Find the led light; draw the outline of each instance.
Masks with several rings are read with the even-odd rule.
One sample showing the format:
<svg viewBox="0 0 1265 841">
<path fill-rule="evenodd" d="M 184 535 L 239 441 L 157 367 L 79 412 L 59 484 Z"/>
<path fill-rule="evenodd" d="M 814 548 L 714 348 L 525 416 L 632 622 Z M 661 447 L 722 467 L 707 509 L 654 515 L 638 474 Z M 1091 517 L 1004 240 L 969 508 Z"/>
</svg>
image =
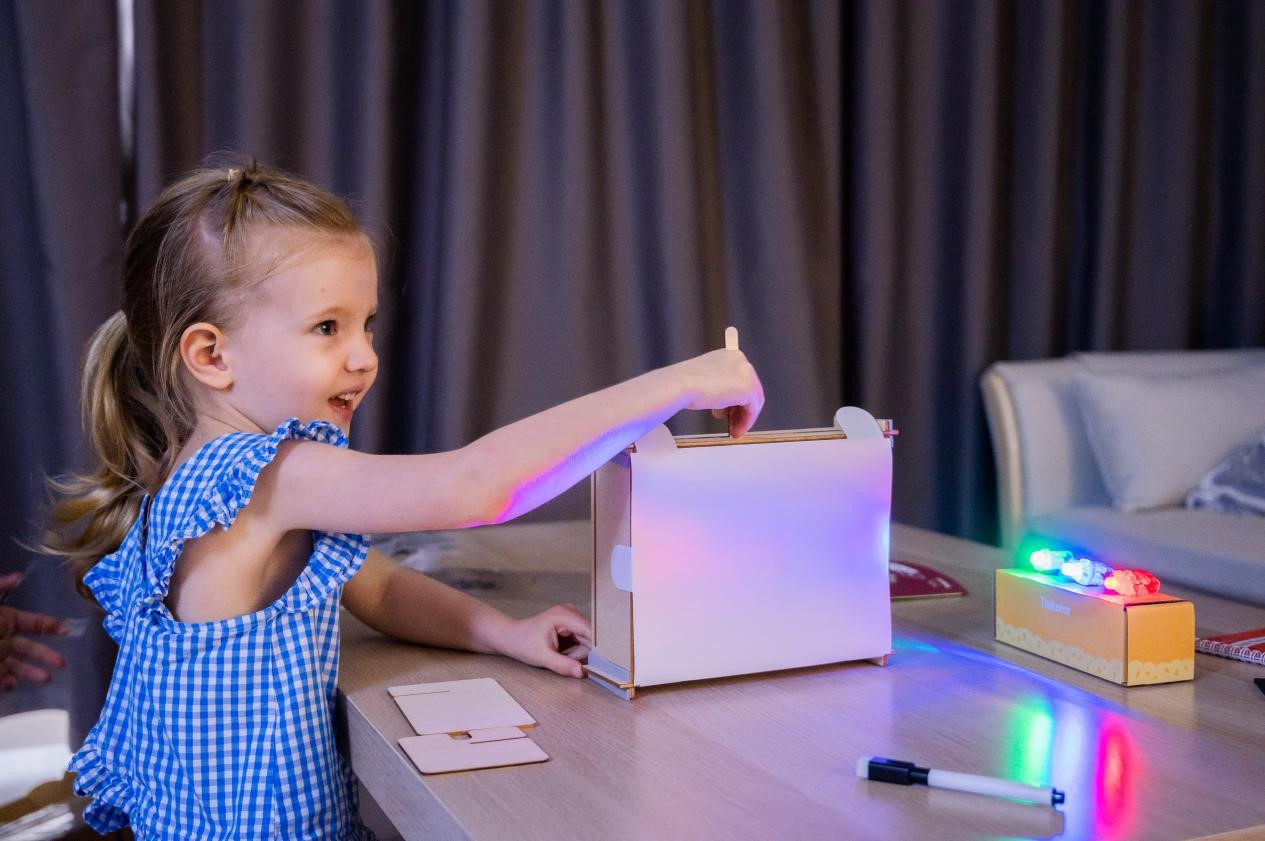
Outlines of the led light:
<svg viewBox="0 0 1265 841">
<path fill-rule="evenodd" d="M 1101 585 L 1105 577 L 1112 574 L 1112 568 L 1100 562 L 1093 561 L 1087 558 L 1077 558 L 1076 560 L 1063 563 L 1061 569 L 1061 574 L 1084 586 Z"/>
<path fill-rule="evenodd" d="M 1157 593 L 1160 589 L 1161 583 L 1157 577 L 1145 570 L 1115 570 L 1102 581 L 1104 587 L 1121 595 L 1132 596 Z"/>
<path fill-rule="evenodd" d="M 1074 555 L 1068 551 L 1047 549 L 1038 549 L 1031 553 L 1029 560 L 1032 567 L 1040 572 L 1058 573 L 1064 563 L 1075 561 Z"/>
</svg>

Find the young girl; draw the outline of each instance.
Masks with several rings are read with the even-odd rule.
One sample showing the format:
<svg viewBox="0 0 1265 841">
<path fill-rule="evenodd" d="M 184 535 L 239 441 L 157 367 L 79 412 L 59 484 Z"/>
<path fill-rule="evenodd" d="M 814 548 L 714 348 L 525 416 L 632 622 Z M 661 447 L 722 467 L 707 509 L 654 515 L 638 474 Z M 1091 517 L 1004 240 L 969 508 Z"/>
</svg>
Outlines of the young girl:
<svg viewBox="0 0 1265 841">
<path fill-rule="evenodd" d="M 372 551 L 363 533 L 457 528 L 508 521 L 552 498 L 682 408 L 728 410 L 730 434 L 741 436 L 757 418 L 764 399 L 755 371 L 738 350 L 719 350 L 633 379 L 502 428 L 454 452 L 406 456 L 371 455 L 347 449 L 347 432 L 378 371 L 371 330 L 377 306 L 377 267 L 368 238 L 341 201 L 306 181 L 254 166 L 197 171 L 169 188 L 130 234 L 125 257 L 123 307 L 96 332 L 87 356 L 83 397 L 100 470 L 61 484 L 57 520 L 87 527 L 53 543 L 77 563 L 85 586 L 107 613 L 104 624 L 120 650 L 102 717 L 71 762 L 78 793 L 93 798 L 84 816 L 101 833 L 129 824 L 140 838 L 363 838 L 349 766 L 336 751 L 331 717 L 338 669 L 338 602 L 376 630 L 410 641 L 505 655 L 578 678 L 585 647 L 560 654 L 562 641 L 589 641 L 590 623 L 570 605 L 518 621 Z"/>
</svg>

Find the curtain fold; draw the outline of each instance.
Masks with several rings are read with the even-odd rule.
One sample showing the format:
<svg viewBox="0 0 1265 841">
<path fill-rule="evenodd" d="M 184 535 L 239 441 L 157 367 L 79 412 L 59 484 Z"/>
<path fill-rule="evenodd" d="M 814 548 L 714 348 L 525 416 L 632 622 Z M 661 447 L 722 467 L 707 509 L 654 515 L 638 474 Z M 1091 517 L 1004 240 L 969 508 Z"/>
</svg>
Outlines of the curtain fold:
<svg viewBox="0 0 1265 841">
<path fill-rule="evenodd" d="M 72 740 L 81 739 L 97 716 L 113 661 L 113 648 L 100 627 L 99 613 L 76 595 L 71 574 L 62 564 L 24 548 L 41 535 L 45 475 L 85 468 L 87 455 L 81 441 L 78 402 L 78 368 L 88 337 L 101 321 L 118 309 L 124 175 L 121 149 L 115 4 L 106 0 L 69 0 L 55 4 L 20 2 L 0 4 L 0 179 L 5 186 L 0 192 L 0 328 L 6 338 L 7 360 L 0 368 L 0 389 L 9 403 L 0 416 L 0 472 L 6 479 L 0 511 L 0 572 L 23 570 L 27 575 L 5 604 L 85 620 L 81 636 L 54 644 L 66 652 L 69 665 L 47 686 L 25 684 L 20 691 L 0 694 L 0 715 L 48 706 L 70 710 Z"/>
<path fill-rule="evenodd" d="M 894 511 L 897 519 L 979 539 L 996 539 L 995 475 L 977 380 L 993 360 L 1052 357 L 1083 350 L 1214 348 L 1265 344 L 1264 241 L 1245 232 L 1259 226 L 1265 191 L 1265 145 L 1261 133 L 1265 63 L 1255 45 L 1265 36 L 1265 6 L 1241 2 L 1034 3 L 847 3 L 846 139 L 843 354 L 847 399 L 895 419 L 903 434 L 896 448 Z"/>
</svg>

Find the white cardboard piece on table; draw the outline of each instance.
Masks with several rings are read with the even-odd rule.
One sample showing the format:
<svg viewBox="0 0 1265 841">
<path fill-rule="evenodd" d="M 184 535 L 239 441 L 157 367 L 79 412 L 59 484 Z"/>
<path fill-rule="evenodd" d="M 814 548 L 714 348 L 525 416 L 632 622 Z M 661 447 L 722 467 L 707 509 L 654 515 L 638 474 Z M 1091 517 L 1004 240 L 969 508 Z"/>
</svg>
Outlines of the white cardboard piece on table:
<svg viewBox="0 0 1265 841">
<path fill-rule="evenodd" d="M 420 771 L 425 774 L 522 764 L 546 761 L 549 756 L 522 730 L 537 723 L 493 678 L 483 678 L 392 687 L 388 691 L 418 735 L 401 739 L 398 743 Z"/>
<path fill-rule="evenodd" d="M 645 686 L 887 656 L 891 649 L 890 585 L 888 571 L 892 465 L 892 447 L 872 415 L 847 406 L 834 419 L 847 438 L 678 448 L 666 427 L 659 426 L 638 442 L 628 461 L 631 546 L 615 546 L 611 558 L 594 558 L 597 564 L 609 563 L 615 588 L 631 592 L 631 652 L 604 653 L 601 612 L 597 614 L 595 662 L 629 663 L 628 685 Z"/>
</svg>

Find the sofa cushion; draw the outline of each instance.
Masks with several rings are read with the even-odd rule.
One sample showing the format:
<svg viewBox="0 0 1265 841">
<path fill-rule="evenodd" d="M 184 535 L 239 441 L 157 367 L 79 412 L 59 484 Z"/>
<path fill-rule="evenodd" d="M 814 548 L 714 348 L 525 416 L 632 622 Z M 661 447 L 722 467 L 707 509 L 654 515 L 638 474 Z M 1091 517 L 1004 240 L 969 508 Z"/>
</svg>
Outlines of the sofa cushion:
<svg viewBox="0 0 1265 841">
<path fill-rule="evenodd" d="M 1092 448 L 1104 482 L 1115 506 L 1127 512 L 1180 504 L 1188 491 L 1229 452 L 1249 440 L 1265 423 L 1265 365 L 1251 365 L 1200 375 L 1139 374 L 1078 372 L 1075 377 L 1077 397 Z"/>
<path fill-rule="evenodd" d="M 1171 508 L 1128 514 L 1106 506 L 1076 507 L 1034 519 L 1029 527 L 1031 538 L 1077 550 L 1117 568 L 1146 569 L 1165 581 L 1265 606 L 1265 518 L 1182 508 Z"/>
<path fill-rule="evenodd" d="M 1213 468 L 1187 496 L 1185 501 L 1187 508 L 1203 508 L 1219 511 L 1265 515 L 1265 431 L 1260 436 L 1236 449 L 1220 464 Z"/>
</svg>

